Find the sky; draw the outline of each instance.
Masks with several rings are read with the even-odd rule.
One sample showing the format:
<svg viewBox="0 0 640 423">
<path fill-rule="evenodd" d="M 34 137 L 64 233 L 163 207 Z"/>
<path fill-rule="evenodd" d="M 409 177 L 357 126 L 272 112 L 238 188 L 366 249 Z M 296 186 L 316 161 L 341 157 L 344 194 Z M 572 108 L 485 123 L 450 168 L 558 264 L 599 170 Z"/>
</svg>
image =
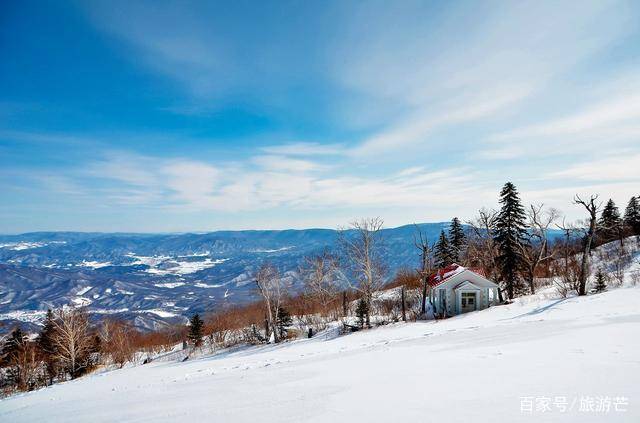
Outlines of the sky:
<svg viewBox="0 0 640 423">
<path fill-rule="evenodd" d="M 0 4 L 0 234 L 50 230 L 153 232 L 338 227 L 358 218 L 381 216 L 387 226 L 472 218 L 480 207 L 496 208 L 499 190 L 507 180 L 517 185 L 524 203 L 558 207 L 569 221 L 583 217 L 583 210 L 571 203 L 575 194 L 613 198 L 622 209 L 632 195 L 640 195 L 640 1 L 425 2 L 401 1 L 236 1 L 232 2 L 98 1 L 4 1 Z"/>
</svg>

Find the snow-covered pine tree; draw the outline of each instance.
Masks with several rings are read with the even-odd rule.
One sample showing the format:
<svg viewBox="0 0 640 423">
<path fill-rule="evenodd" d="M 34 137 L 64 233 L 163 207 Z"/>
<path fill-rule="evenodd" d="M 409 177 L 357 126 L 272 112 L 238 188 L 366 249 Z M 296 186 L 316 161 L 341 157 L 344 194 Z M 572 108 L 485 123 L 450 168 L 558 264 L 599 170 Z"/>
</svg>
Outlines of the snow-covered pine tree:
<svg viewBox="0 0 640 423">
<path fill-rule="evenodd" d="M 450 244 L 448 239 L 443 229 L 437 242 L 434 247 L 434 253 L 435 263 L 438 268 L 443 268 L 451 264 L 454 260 Z"/>
<path fill-rule="evenodd" d="M 609 199 L 602 211 L 598 224 L 601 233 L 603 237 L 602 241 L 605 242 L 611 241 L 617 239 L 621 236 L 622 226 L 622 221 L 619 210 L 612 199 Z"/>
<path fill-rule="evenodd" d="M 501 204 L 501 209 L 497 216 L 495 225 L 494 240 L 498 248 L 499 255 L 496 258 L 506 289 L 509 299 L 513 299 L 516 293 L 519 289 L 520 275 L 524 263 L 523 254 L 523 248 L 526 244 L 528 239 L 525 211 L 516 188 L 511 182 L 507 182 L 501 190 L 499 203 Z"/>
<path fill-rule="evenodd" d="M 54 340 L 55 332 L 54 319 L 54 315 L 50 308 L 48 309 L 44 324 L 36 340 L 39 351 L 46 366 L 48 380 L 48 384 L 52 384 L 57 372 L 56 357 L 55 358 L 56 350 Z"/>
<path fill-rule="evenodd" d="M 607 287 L 606 282 L 606 277 L 601 268 L 599 268 L 595 276 L 596 280 L 596 283 L 594 287 L 595 291 L 599 293 L 605 291 Z"/>
<path fill-rule="evenodd" d="M 632 196 L 625 210 L 624 221 L 625 226 L 630 230 L 632 234 L 636 235 L 640 235 L 640 198 Z"/>
<path fill-rule="evenodd" d="M 203 328 L 204 322 L 196 312 L 190 320 L 190 327 L 188 335 L 188 338 L 193 345 L 196 348 L 201 346 L 203 341 Z"/>
<path fill-rule="evenodd" d="M 460 263 L 463 259 L 463 257 L 466 245 L 466 238 L 463 227 L 460 221 L 457 217 L 454 217 L 451 222 L 449 229 L 448 235 L 448 239 L 450 244 L 451 253 L 453 261 Z"/>
<path fill-rule="evenodd" d="M 369 306 L 367 301 L 363 298 L 362 298 L 358 301 L 357 306 L 355 312 L 360 327 L 363 327 L 366 320 L 366 317 L 369 313 Z"/>
<path fill-rule="evenodd" d="M 276 323 L 280 338 L 281 339 L 285 339 L 287 334 L 287 329 L 291 326 L 293 322 L 289 312 L 283 307 L 279 307 L 277 311 Z"/>
</svg>

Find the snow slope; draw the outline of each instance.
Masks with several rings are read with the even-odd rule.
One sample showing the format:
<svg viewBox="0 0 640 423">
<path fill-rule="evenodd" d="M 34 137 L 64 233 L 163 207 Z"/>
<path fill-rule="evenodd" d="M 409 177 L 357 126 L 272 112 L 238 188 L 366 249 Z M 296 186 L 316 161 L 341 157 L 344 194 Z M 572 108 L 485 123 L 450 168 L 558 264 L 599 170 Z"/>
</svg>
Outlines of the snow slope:
<svg viewBox="0 0 640 423">
<path fill-rule="evenodd" d="M 337 422 L 348 421 L 389 422 L 397 421 L 454 422 L 539 422 L 640 421 L 640 288 L 624 288 L 586 297 L 562 299 L 545 298 L 545 294 L 523 298 L 514 303 L 441 321 L 398 324 L 338 337 L 333 329 L 308 340 L 228 351 L 182 363 L 162 362 L 99 374 L 0 401 L 0 422 L 58 421 L 99 422 L 122 421 L 150 422 L 201 421 L 224 422 Z M 598 412 L 598 396 L 608 400 Z M 544 412 L 535 409 L 546 404 L 552 409 Z M 567 411 L 560 411 L 565 400 Z"/>
</svg>

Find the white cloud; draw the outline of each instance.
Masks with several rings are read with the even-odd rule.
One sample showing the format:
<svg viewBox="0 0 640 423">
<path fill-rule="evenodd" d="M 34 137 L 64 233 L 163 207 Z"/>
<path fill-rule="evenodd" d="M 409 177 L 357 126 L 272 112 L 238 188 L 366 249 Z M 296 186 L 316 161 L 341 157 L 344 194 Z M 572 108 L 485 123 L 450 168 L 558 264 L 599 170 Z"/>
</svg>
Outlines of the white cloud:
<svg viewBox="0 0 640 423">
<path fill-rule="evenodd" d="M 303 156 L 336 155 L 344 153 L 344 146 L 340 144 L 325 144 L 306 142 L 301 142 L 297 143 L 294 143 L 270 146 L 261 149 L 267 153 L 278 155 Z"/>
<path fill-rule="evenodd" d="M 252 162 L 265 169 L 273 171 L 284 171 L 297 173 L 313 171 L 322 169 L 325 167 L 308 160 L 296 159 L 284 156 L 270 155 L 265 155 L 263 156 L 257 156 L 252 158 Z"/>
<path fill-rule="evenodd" d="M 604 98 L 598 104 L 592 105 L 581 111 L 564 117 L 539 124 L 533 125 L 499 134 L 494 137 L 495 141 L 510 140 L 525 137 L 540 137 L 585 134 L 593 134 L 593 130 L 610 130 L 615 131 L 620 124 L 639 122 L 640 116 L 640 92 L 612 98 Z M 634 124 L 633 128 L 637 130 L 638 126 Z"/>
<path fill-rule="evenodd" d="M 608 182 L 617 181 L 634 181 L 638 182 L 640 188 L 640 153 L 635 153 L 623 156 L 607 157 L 585 161 L 585 162 L 573 165 L 561 171 L 556 172 L 551 176 L 570 178 L 579 180 L 590 181 Z"/>
<path fill-rule="evenodd" d="M 115 179 L 128 185 L 139 186 L 150 188 L 157 185 L 156 175 L 148 169 L 150 163 L 150 158 L 141 155 L 137 155 L 121 152 L 116 153 L 109 153 L 102 159 L 89 164 L 85 169 L 85 173 L 90 176 L 97 178 L 102 178 Z"/>
<path fill-rule="evenodd" d="M 410 118 L 392 125 L 388 130 L 375 134 L 350 151 L 351 156 L 367 156 L 378 155 L 388 151 L 392 151 L 405 146 L 426 141 L 431 132 L 440 128 L 469 122 L 490 116 L 510 106 L 526 97 L 529 90 L 525 87 L 509 87 L 502 92 L 493 91 L 487 97 L 478 99 L 464 98 L 446 110 L 434 112 L 431 108 L 427 111 L 417 112 Z"/>
<path fill-rule="evenodd" d="M 187 160 L 179 160 L 168 163 L 161 169 L 161 173 L 166 179 L 165 183 L 167 188 L 172 191 L 171 201 L 174 202 L 186 203 L 193 207 L 208 207 L 210 201 L 220 177 L 220 172 L 217 168 L 203 163 Z"/>
</svg>

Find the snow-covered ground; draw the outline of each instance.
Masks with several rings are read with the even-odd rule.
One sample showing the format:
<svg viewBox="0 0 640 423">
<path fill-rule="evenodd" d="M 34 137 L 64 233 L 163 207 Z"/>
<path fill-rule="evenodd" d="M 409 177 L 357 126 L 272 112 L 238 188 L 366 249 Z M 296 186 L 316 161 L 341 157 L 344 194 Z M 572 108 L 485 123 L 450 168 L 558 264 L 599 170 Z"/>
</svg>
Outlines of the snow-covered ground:
<svg viewBox="0 0 640 423">
<path fill-rule="evenodd" d="M 157 275 L 183 275 L 195 273 L 218 265 L 228 260 L 227 258 L 219 259 L 204 258 L 208 254 L 200 253 L 187 256 L 179 256 L 177 259 L 169 256 L 155 256 L 151 257 L 143 256 L 138 256 L 133 253 L 128 253 L 127 257 L 135 260 L 129 265 L 145 265 L 149 266 L 144 272 Z M 202 260 L 193 260 L 194 258 Z"/>
<path fill-rule="evenodd" d="M 580 298 L 555 299 L 548 293 L 520 299 L 514 303 L 437 322 L 397 324 L 338 337 L 335 328 L 308 340 L 228 351 L 182 363 L 167 361 L 102 373 L 0 401 L 0 421 L 12 422 L 55 421 L 110 422 L 114 421 L 313 422 L 367 421 L 372 422 L 414 421 L 478 422 L 640 421 L 640 288 L 624 288 Z"/>
</svg>

